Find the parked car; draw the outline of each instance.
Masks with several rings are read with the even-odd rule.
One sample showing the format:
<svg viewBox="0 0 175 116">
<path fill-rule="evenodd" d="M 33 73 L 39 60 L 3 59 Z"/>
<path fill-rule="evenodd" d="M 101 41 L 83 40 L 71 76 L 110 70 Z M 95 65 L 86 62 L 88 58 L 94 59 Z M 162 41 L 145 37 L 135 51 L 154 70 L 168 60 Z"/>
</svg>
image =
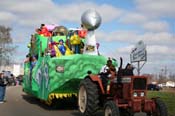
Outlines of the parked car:
<svg viewBox="0 0 175 116">
<path fill-rule="evenodd" d="M 157 84 L 148 84 L 147 87 L 148 90 L 158 91 L 161 90 L 161 86 L 160 88 Z"/>
</svg>

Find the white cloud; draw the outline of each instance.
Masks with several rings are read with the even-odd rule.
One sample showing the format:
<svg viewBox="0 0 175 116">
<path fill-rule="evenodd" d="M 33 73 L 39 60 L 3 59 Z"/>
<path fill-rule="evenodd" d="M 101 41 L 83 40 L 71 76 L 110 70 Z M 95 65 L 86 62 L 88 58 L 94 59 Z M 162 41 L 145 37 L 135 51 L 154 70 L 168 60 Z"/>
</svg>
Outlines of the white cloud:
<svg viewBox="0 0 175 116">
<path fill-rule="evenodd" d="M 169 24 L 171 23 L 167 21 L 166 18 L 175 18 L 174 11 L 175 13 L 175 6 L 174 8 L 175 0 L 134 0 L 136 4 L 136 8 L 133 9 L 135 10 L 129 11 L 124 12 L 122 16 L 118 21 L 124 24 L 131 24 L 136 27 L 138 27 L 144 31 L 153 32 L 166 32 L 173 28 L 172 27 L 172 25 Z"/>
<path fill-rule="evenodd" d="M 120 22 L 126 24 L 141 24 L 147 21 L 148 21 L 148 17 L 147 17 L 144 15 L 140 13 L 132 12 L 125 12 L 126 14 L 120 18 Z"/>
<path fill-rule="evenodd" d="M 108 33 L 104 32 L 100 31 L 102 32 L 97 32 L 97 39 L 108 41 L 115 41 L 118 42 L 116 41 L 121 42 L 132 43 L 138 41 L 137 35 L 138 37 L 137 32 L 133 31 L 129 31 L 125 30 L 127 31 L 116 31 Z"/>
<path fill-rule="evenodd" d="M 147 22 L 143 24 L 143 28 L 148 31 L 153 32 L 165 32 L 169 31 L 169 24 L 167 22 L 163 21 L 149 21 L 151 22 Z"/>
<path fill-rule="evenodd" d="M 148 45 L 146 49 L 147 49 L 147 53 L 150 55 L 154 55 L 160 57 L 161 55 L 165 57 L 164 58 L 167 56 L 169 56 L 169 55 L 175 58 L 175 51 L 174 53 L 175 49 L 175 48 L 166 46 L 154 45 Z M 132 49 L 132 47 L 133 49 L 135 45 L 130 45 L 128 46 L 127 46 L 120 48 L 117 49 L 117 52 L 123 54 L 130 54 Z"/>
<path fill-rule="evenodd" d="M 166 66 L 169 70 L 169 71 L 173 71 L 174 73 L 175 59 L 175 49 L 174 47 L 164 46 L 154 45 L 149 46 L 147 47 L 148 55 L 147 54 L 148 59 L 147 57 L 148 60 L 144 68 L 143 67 L 143 71 L 147 72 L 158 73 L 158 71 L 159 71 Z"/>
<path fill-rule="evenodd" d="M 123 54 L 130 54 L 132 49 L 133 47 L 134 49 L 134 45 L 130 45 L 125 47 L 119 48 L 118 47 L 117 52 Z"/>
<path fill-rule="evenodd" d="M 42 22 L 43 23 L 54 23 L 58 24 L 60 22 L 66 21 L 80 23 L 81 15 L 84 11 L 90 8 L 97 10 L 101 15 L 103 20 L 103 23 L 106 22 L 112 21 L 113 20 L 120 16 L 122 12 L 122 10 L 106 4 L 98 5 L 94 3 L 90 2 L 80 2 L 79 4 L 75 3 L 69 4 L 61 4 L 61 5 L 53 3 L 53 1 L 49 0 L 41 0 L 33 1 L 35 0 L 26 1 L 14 0 L 16 1 L 7 0 L 2 2 L 1 1 L 0 8 L 1 6 L 1 11 L 4 11 L 8 13 L 15 13 L 16 17 L 18 17 L 18 23 L 22 25 L 30 26 L 31 25 L 35 25 Z"/>
<path fill-rule="evenodd" d="M 139 11 L 141 11 L 149 16 L 156 17 L 174 17 L 175 19 L 174 11 L 175 13 L 175 6 L 174 8 L 175 2 L 175 0 L 135 0 L 136 6 Z"/>
<path fill-rule="evenodd" d="M 150 16 L 146 14 L 136 10 L 136 11 L 129 12 L 125 12 L 126 14 L 122 16 L 119 20 L 120 23 L 127 24 L 131 24 L 136 27 L 136 26 L 145 31 L 152 32 L 168 32 L 170 29 L 170 25 L 167 21 L 159 19 L 160 18 L 154 17 L 150 17 Z"/>
<path fill-rule="evenodd" d="M 147 44 L 152 44 L 153 45 L 154 44 L 159 45 L 174 46 L 175 40 L 175 39 L 174 39 L 172 34 L 167 32 L 160 32 L 156 33 L 148 32 L 149 33 L 145 33 L 143 34 L 138 36 L 138 39 L 142 40 Z"/>
<path fill-rule="evenodd" d="M 175 39 L 171 33 L 166 32 L 162 32 L 152 33 L 154 32 L 139 33 L 139 31 L 114 31 L 116 32 L 111 32 L 107 34 L 104 32 L 97 32 L 97 39 L 102 40 L 114 42 L 114 41 L 117 42 L 122 42 L 135 44 L 136 43 L 140 40 L 142 40 L 147 44 L 155 44 L 159 45 L 174 46 L 175 40 Z"/>
<path fill-rule="evenodd" d="M 13 13 L 2 11 L 0 11 L 0 18 L 1 24 L 8 25 L 14 23 L 17 19 L 17 18 Z"/>
<path fill-rule="evenodd" d="M 169 55 L 173 56 L 174 58 L 175 56 L 175 51 L 174 53 L 175 49 L 174 47 L 163 46 L 157 45 L 150 45 L 152 46 L 148 46 L 147 49 L 148 53 L 152 55 L 157 55 L 155 54 L 160 55 L 166 55 L 164 57 L 168 56 Z"/>
</svg>

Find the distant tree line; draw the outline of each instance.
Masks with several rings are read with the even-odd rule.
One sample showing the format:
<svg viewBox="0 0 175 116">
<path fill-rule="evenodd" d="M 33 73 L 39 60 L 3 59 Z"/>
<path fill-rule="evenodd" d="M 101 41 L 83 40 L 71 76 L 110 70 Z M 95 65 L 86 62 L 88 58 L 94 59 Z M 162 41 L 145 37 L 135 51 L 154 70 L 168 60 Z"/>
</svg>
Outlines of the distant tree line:
<svg viewBox="0 0 175 116">
<path fill-rule="evenodd" d="M 175 82 L 175 73 L 170 73 L 169 78 L 170 80 Z"/>
<path fill-rule="evenodd" d="M 166 83 L 167 81 L 171 81 L 175 82 L 175 73 L 170 73 L 166 75 L 165 75 L 161 73 L 157 74 L 154 74 L 149 76 L 150 78 L 149 82 L 153 82 L 162 83 Z"/>
<path fill-rule="evenodd" d="M 0 25 L 0 66 L 9 65 L 12 61 L 13 58 L 12 57 L 13 53 L 16 48 L 13 44 L 13 43 L 10 32 L 12 29 L 9 27 L 7 27 Z"/>
</svg>

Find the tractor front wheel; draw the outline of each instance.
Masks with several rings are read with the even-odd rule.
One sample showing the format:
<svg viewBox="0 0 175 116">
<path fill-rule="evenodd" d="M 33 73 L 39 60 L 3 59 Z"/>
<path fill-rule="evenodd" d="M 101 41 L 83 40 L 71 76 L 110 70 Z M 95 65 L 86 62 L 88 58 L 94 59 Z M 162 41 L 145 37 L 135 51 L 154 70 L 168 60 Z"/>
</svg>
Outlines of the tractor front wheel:
<svg viewBox="0 0 175 116">
<path fill-rule="evenodd" d="M 158 99 L 155 100 L 156 107 L 156 111 L 152 113 L 148 113 L 147 116 L 168 116 L 167 108 L 165 104 L 162 100 Z"/>
<path fill-rule="evenodd" d="M 107 101 L 104 108 L 106 108 L 104 110 L 105 116 L 120 116 L 119 108 L 117 106 L 114 101 Z"/>
<path fill-rule="evenodd" d="M 78 99 L 79 110 L 82 114 L 86 116 L 90 116 L 94 115 L 94 113 L 98 110 L 99 106 L 98 103 L 99 105 L 99 99 L 98 88 L 97 84 L 94 83 L 91 79 L 87 78 L 86 78 L 80 82 L 80 86 L 79 90 Z"/>
</svg>

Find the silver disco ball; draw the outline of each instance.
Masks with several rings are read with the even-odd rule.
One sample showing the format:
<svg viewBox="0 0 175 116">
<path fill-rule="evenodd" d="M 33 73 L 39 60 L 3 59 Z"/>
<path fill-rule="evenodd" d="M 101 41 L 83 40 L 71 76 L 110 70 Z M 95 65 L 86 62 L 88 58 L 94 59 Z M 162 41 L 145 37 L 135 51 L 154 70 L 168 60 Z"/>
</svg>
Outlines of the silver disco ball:
<svg viewBox="0 0 175 116">
<path fill-rule="evenodd" d="M 87 10 L 86 13 L 85 11 L 81 17 L 81 20 L 84 27 L 85 25 L 85 29 L 86 28 L 89 30 L 93 30 L 97 29 L 100 25 L 102 20 L 100 15 L 97 11 L 93 10 Z"/>
</svg>

